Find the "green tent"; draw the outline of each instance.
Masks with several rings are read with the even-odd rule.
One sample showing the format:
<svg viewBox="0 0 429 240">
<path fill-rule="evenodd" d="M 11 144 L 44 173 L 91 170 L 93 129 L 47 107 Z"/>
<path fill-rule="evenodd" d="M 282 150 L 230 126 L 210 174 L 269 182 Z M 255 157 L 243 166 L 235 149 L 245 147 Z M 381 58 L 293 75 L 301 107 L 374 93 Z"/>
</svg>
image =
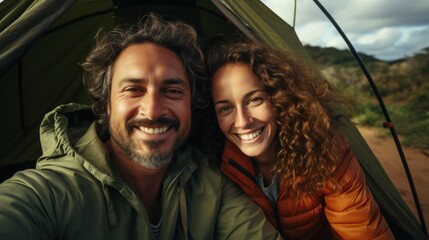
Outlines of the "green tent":
<svg viewBox="0 0 429 240">
<path fill-rule="evenodd" d="M 4 0 L 0 5 L 0 86 L 0 102 L 4 113 L 1 120 L 0 155 L 0 182 L 11 175 L 17 170 L 34 166 L 35 160 L 40 156 L 41 152 L 38 136 L 38 129 L 43 115 L 59 104 L 71 102 L 90 103 L 90 99 L 83 88 L 81 67 L 79 66 L 93 44 L 93 38 L 99 28 L 109 29 L 116 24 L 136 20 L 140 16 L 150 12 L 155 12 L 167 19 L 179 19 L 193 25 L 204 40 L 209 41 L 217 36 L 243 34 L 254 41 L 262 41 L 290 52 L 311 65 L 311 60 L 305 51 L 293 28 L 286 23 L 258 0 L 80 0 Z M 353 125 L 345 124 L 341 131 L 350 140 L 353 150 L 363 167 L 369 185 L 397 239 L 427 239 L 414 215 L 407 206 L 361 135 Z"/>
</svg>

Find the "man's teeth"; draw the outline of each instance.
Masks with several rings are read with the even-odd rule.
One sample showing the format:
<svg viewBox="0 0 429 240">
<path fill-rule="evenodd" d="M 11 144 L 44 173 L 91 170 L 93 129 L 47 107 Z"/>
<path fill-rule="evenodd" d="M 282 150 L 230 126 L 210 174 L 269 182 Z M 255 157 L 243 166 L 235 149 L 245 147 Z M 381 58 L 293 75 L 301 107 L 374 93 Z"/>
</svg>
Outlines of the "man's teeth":
<svg viewBox="0 0 429 240">
<path fill-rule="evenodd" d="M 153 128 L 142 127 L 139 129 L 144 132 L 150 134 L 158 134 L 166 132 L 169 128 L 169 127 Z"/>
<path fill-rule="evenodd" d="M 260 135 L 263 129 L 262 128 L 252 133 L 248 134 L 239 134 L 239 137 L 243 140 L 247 140 L 245 141 L 251 140 L 255 138 Z"/>
</svg>

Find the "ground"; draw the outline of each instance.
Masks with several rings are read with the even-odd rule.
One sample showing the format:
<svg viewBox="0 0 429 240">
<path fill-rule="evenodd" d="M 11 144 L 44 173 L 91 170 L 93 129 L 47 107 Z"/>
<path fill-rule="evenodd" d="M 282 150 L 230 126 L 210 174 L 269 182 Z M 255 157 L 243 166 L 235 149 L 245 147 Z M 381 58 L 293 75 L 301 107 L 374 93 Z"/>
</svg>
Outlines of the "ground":
<svg viewBox="0 0 429 240">
<path fill-rule="evenodd" d="M 418 220 L 417 213 L 411 190 L 404 169 L 401 159 L 393 139 L 388 130 L 364 127 L 358 127 L 359 130 L 372 150 L 379 160 L 399 192 L 415 215 Z M 429 150 L 416 149 L 403 147 L 404 154 L 406 158 L 414 183 L 425 220 L 427 228 L 429 229 Z"/>
</svg>

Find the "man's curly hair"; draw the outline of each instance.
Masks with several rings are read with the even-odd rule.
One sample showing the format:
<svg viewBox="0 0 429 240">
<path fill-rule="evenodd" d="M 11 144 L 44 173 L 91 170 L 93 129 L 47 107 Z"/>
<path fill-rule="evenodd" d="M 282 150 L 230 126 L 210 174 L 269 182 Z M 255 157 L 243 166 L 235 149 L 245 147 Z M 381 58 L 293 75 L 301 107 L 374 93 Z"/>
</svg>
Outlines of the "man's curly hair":
<svg viewBox="0 0 429 240">
<path fill-rule="evenodd" d="M 217 70 L 228 63 L 245 63 L 249 64 L 273 103 L 278 137 L 273 141 L 277 141 L 277 157 L 273 170 L 281 174 L 286 185 L 291 188 L 291 193 L 296 193 L 320 191 L 331 179 L 341 160 L 342 149 L 341 138 L 336 127 L 339 114 L 343 101 L 318 72 L 306 68 L 287 53 L 274 49 L 262 44 L 247 42 L 218 45 L 209 50 L 208 59 L 210 81 Z M 218 139 L 209 143 L 206 149 L 219 166 L 220 156 L 225 139 L 221 134 L 219 127 L 217 123 L 213 106 L 208 114 L 211 121 L 209 129 L 215 129 L 209 133 L 211 139 Z"/>
<path fill-rule="evenodd" d="M 121 51 L 132 44 L 147 43 L 152 43 L 168 49 L 176 53 L 183 63 L 190 83 L 192 94 L 192 104 L 193 108 L 202 108 L 205 104 L 202 91 L 206 89 L 207 79 L 203 53 L 202 53 L 195 29 L 191 26 L 180 21 L 172 22 L 165 21 L 152 13 L 140 19 L 138 23 L 128 27 L 124 27 L 120 26 L 104 35 L 99 31 L 96 36 L 96 46 L 89 54 L 82 65 L 85 71 L 84 80 L 84 86 L 95 101 L 93 105 L 93 112 L 99 117 L 103 124 L 107 124 L 108 119 L 107 114 L 107 108 L 110 100 L 112 76 L 114 68 L 114 64 Z"/>
</svg>

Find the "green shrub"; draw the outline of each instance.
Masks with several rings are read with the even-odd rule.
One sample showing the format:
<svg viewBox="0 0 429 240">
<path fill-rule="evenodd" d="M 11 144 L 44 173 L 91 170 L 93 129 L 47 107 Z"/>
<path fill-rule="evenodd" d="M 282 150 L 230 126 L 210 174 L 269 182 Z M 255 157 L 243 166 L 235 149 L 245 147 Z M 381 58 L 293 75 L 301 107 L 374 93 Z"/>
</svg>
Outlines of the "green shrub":
<svg viewBox="0 0 429 240">
<path fill-rule="evenodd" d="M 367 66 L 371 73 L 373 79 L 377 86 L 379 92 L 383 97 L 387 109 L 396 131 L 400 135 L 403 140 L 404 145 L 420 148 L 429 148 L 429 82 L 427 81 L 429 77 L 429 47 L 423 50 L 412 57 L 391 62 L 382 61 L 368 56 Z M 353 120 L 359 124 L 372 126 L 381 127 L 385 119 L 376 97 L 367 80 L 357 66 L 354 60 L 348 52 L 329 48 L 325 49 L 309 46 L 307 50 L 320 66 L 321 71 L 329 82 L 338 89 L 341 94 L 347 99 L 352 110 Z"/>
</svg>

